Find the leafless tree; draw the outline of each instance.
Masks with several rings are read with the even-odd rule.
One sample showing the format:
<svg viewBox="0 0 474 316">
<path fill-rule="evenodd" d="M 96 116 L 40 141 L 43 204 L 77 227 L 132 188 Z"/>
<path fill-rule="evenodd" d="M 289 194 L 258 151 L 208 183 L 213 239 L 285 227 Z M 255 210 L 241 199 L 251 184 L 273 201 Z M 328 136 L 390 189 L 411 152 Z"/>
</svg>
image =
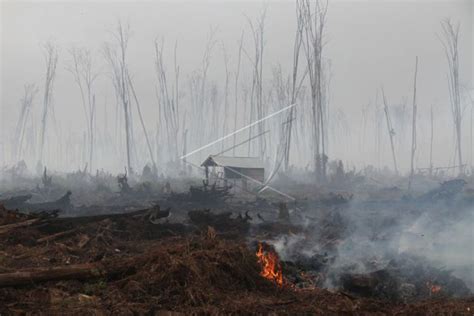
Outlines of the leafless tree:
<svg viewBox="0 0 474 316">
<path fill-rule="evenodd" d="M 208 78 L 208 74 L 213 50 L 216 44 L 215 38 L 217 29 L 211 26 L 207 39 L 200 67 L 191 73 L 188 81 L 189 87 L 190 103 L 191 107 L 190 111 L 193 118 L 192 122 L 191 131 L 192 142 L 200 146 L 205 142 L 215 138 L 216 131 L 219 131 L 219 117 L 215 109 L 217 105 L 217 96 L 215 86 Z M 202 122 L 205 120 L 211 121 L 203 126 Z M 200 157 L 201 153 L 198 153 L 198 156 Z"/>
<path fill-rule="evenodd" d="M 394 143 L 395 130 L 394 129 L 392 125 L 389 109 L 385 94 L 383 88 L 382 90 L 382 94 L 384 105 L 384 109 L 387 126 L 388 133 L 389 135 L 391 148 L 392 156 L 394 167 L 395 174 L 399 175 L 398 174 L 398 169 L 395 150 Z"/>
<path fill-rule="evenodd" d="M 243 30 L 239 42 L 238 55 L 236 69 L 234 88 L 234 130 L 237 130 L 237 124 L 238 102 L 238 86 L 240 74 L 241 57 L 243 46 L 244 32 Z M 233 139 L 233 154 L 235 157 L 236 139 L 236 134 L 234 134 Z"/>
<path fill-rule="evenodd" d="M 32 107 L 33 101 L 38 91 L 37 87 L 33 84 L 26 84 L 24 87 L 24 93 L 22 98 L 20 102 L 21 104 L 20 112 L 19 117 L 15 131 L 15 144 L 14 142 L 15 150 L 15 160 L 20 161 L 22 154 L 23 143 L 27 125 L 28 117 Z"/>
<path fill-rule="evenodd" d="M 229 57 L 226 50 L 224 43 L 222 43 L 222 49 L 224 61 L 225 73 L 224 97 L 224 110 L 222 122 L 222 135 L 226 135 L 227 134 L 227 130 L 228 106 L 229 84 L 230 80 L 229 61 Z M 225 149 L 224 148 L 224 142 L 221 142 L 221 150 Z"/>
<path fill-rule="evenodd" d="M 274 112 L 288 106 L 291 98 L 291 81 L 289 75 L 286 80 L 284 78 L 281 65 L 274 67 L 273 72 L 272 88 L 269 99 L 270 99 L 269 104 L 275 104 Z M 274 165 L 262 188 L 263 189 L 267 183 L 269 183 L 279 170 L 282 164 L 285 160 L 286 151 L 288 140 L 288 125 L 294 119 L 289 115 L 283 117 L 279 122 L 277 120 L 277 128 L 279 132 L 279 140 L 277 144 Z"/>
<path fill-rule="evenodd" d="M 40 135 L 39 162 L 40 167 L 43 163 L 43 156 L 45 140 L 45 135 L 47 126 L 47 122 L 48 114 L 50 110 L 53 94 L 54 82 L 56 73 L 56 69 L 58 58 L 58 50 L 50 41 L 44 45 L 44 53 L 46 65 L 46 70 L 44 91 L 43 104 Z"/>
<path fill-rule="evenodd" d="M 430 156 L 429 171 L 429 175 L 432 176 L 433 166 L 433 149 L 434 131 L 434 123 L 433 110 L 433 106 L 431 106 L 430 111 Z"/>
<path fill-rule="evenodd" d="M 300 50 L 301 49 L 304 24 L 301 7 L 300 8 L 301 2 L 297 0 L 296 5 L 296 20 L 297 22 L 295 34 L 295 39 L 293 49 L 293 68 L 291 80 L 291 98 L 290 103 L 295 104 L 300 89 L 307 72 L 302 77 L 300 82 L 298 86 L 298 73 Z M 285 144 L 285 156 L 284 161 L 285 171 L 288 171 L 289 167 L 289 163 L 291 147 L 293 120 L 295 113 L 295 109 L 293 106 L 290 110 L 287 121 L 288 121 L 286 126 L 287 130 L 287 134 Z"/>
<path fill-rule="evenodd" d="M 448 18 L 440 23 L 443 31 L 443 37 L 439 39 L 443 45 L 448 63 L 448 84 L 450 95 L 451 107 L 455 129 L 457 156 L 459 168 L 459 174 L 463 174 L 462 140 L 462 116 L 461 101 L 459 77 L 459 65 L 458 44 L 460 24 L 458 22 L 455 26 Z"/>
<path fill-rule="evenodd" d="M 217 27 L 211 27 L 208 36 L 204 53 L 203 55 L 201 67 L 198 72 L 198 76 L 200 77 L 200 84 L 199 101 L 198 105 L 204 115 L 211 118 L 211 124 L 208 125 L 207 134 L 207 140 L 213 139 L 215 136 L 215 132 L 218 131 L 218 119 L 219 119 L 217 99 L 217 86 L 208 79 L 208 73 L 214 48 L 217 43 L 216 39 Z"/>
<path fill-rule="evenodd" d="M 471 166 L 471 174 L 474 174 L 474 149 L 473 151 L 474 145 L 474 137 L 473 139 L 474 133 L 474 95 L 472 95 L 471 98 L 471 109 L 470 128 L 470 142 L 471 146 L 470 146 Z"/>
<path fill-rule="evenodd" d="M 313 4 L 311 0 L 302 0 L 299 6 L 303 22 L 303 38 L 302 42 L 305 53 L 307 64 L 311 94 L 313 125 L 314 153 L 316 177 L 324 182 L 326 178 L 326 164 L 327 160 L 325 142 L 325 118 L 323 97 L 324 89 L 323 60 L 324 34 L 328 4 L 319 0 L 315 0 Z"/>
<path fill-rule="evenodd" d="M 91 172 L 93 167 L 92 165 L 94 148 L 94 128 L 95 104 L 94 83 L 98 76 L 98 72 L 94 69 L 92 56 L 90 51 L 86 49 L 73 47 L 69 51 L 72 58 L 72 62 L 68 69 L 72 74 L 81 94 L 81 98 L 87 126 L 87 135 L 89 146 L 89 155 L 88 164 L 89 172 Z"/>
<path fill-rule="evenodd" d="M 256 21 L 254 22 L 247 18 L 253 39 L 254 51 L 252 55 L 245 50 L 244 51 L 252 64 L 253 70 L 253 77 L 251 95 L 251 122 L 254 118 L 252 114 L 256 114 L 256 119 L 259 120 L 264 117 L 263 90 L 263 60 L 265 43 L 264 38 L 265 21 L 266 13 L 266 8 L 264 8 Z M 264 159 L 266 151 L 265 137 L 258 137 L 259 151 L 259 156 Z M 257 125 L 258 130 L 258 134 L 263 134 L 265 127 L 265 122 L 263 121 Z M 252 127 L 249 130 L 249 139 L 252 135 Z"/>
<path fill-rule="evenodd" d="M 126 61 L 127 57 L 127 50 L 130 34 L 130 29 L 129 25 L 123 25 L 121 21 L 118 21 L 115 32 L 112 33 L 115 43 L 106 43 L 104 47 L 104 53 L 105 57 L 108 62 L 111 69 L 111 76 L 113 85 L 117 96 L 123 111 L 125 123 L 126 153 L 127 167 L 130 174 L 133 173 L 131 157 L 132 151 L 132 126 L 129 85 L 128 80 L 128 66 Z"/>
<path fill-rule="evenodd" d="M 179 108 L 179 67 L 177 63 L 176 53 L 177 51 L 177 43 L 174 47 L 174 79 L 172 79 L 171 84 L 168 80 L 168 74 L 163 56 L 164 46 L 164 40 L 160 44 L 156 39 L 155 44 L 155 69 L 158 81 L 157 91 L 157 95 L 160 108 L 161 124 L 165 124 L 169 149 L 173 161 L 177 159 L 179 154 L 177 141 L 179 129 L 179 117 L 180 113 Z"/>
<path fill-rule="evenodd" d="M 417 114 L 416 93 L 417 74 L 418 68 L 418 56 L 416 57 L 415 68 L 414 78 L 413 97 L 412 119 L 412 137 L 411 158 L 411 164 L 409 182 L 408 188 L 411 189 L 411 186 L 414 174 L 414 160 L 416 148 L 416 122 Z"/>
<path fill-rule="evenodd" d="M 151 162 L 152 162 L 153 170 L 155 173 L 157 170 L 157 168 L 152 149 L 151 144 L 145 124 L 141 110 L 140 104 L 134 87 L 133 82 L 131 78 L 129 73 L 127 71 L 127 78 L 129 86 L 130 91 L 131 91 L 135 101 L 135 103 L 139 117 L 142 128 L 145 138 Z"/>
</svg>

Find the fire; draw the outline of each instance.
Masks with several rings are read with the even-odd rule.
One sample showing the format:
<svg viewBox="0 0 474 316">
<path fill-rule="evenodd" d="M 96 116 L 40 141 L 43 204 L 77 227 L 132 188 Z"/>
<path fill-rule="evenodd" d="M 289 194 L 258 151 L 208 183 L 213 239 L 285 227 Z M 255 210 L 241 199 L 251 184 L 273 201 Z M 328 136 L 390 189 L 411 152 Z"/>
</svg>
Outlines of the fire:
<svg viewBox="0 0 474 316">
<path fill-rule="evenodd" d="M 440 292 L 442 289 L 443 288 L 439 285 L 432 284 L 431 282 L 427 282 L 427 286 L 429 289 L 431 294 L 434 294 Z"/>
<path fill-rule="evenodd" d="M 258 249 L 256 254 L 258 261 L 262 268 L 260 275 L 267 279 L 271 280 L 278 284 L 279 286 L 283 286 L 283 277 L 281 265 L 277 254 L 273 251 L 266 251 L 263 249 L 263 245 L 259 242 Z"/>
<path fill-rule="evenodd" d="M 434 293 L 439 293 L 437 292 L 441 291 L 442 287 L 438 285 L 432 285 L 431 288 L 431 292 Z"/>
</svg>

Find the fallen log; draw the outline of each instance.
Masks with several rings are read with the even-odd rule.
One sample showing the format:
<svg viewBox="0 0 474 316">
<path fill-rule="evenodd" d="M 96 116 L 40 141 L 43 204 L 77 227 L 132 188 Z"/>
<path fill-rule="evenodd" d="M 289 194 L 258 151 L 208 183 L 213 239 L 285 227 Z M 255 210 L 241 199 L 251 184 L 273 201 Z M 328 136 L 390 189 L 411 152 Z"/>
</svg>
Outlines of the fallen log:
<svg viewBox="0 0 474 316">
<path fill-rule="evenodd" d="M 41 220 L 39 219 L 41 218 L 35 218 L 13 224 L 9 224 L 0 226 L 0 234 L 3 234 L 8 232 L 14 229 L 21 227 L 31 226 L 33 224 Z"/>
<path fill-rule="evenodd" d="M 37 239 L 36 242 L 39 243 L 51 241 L 59 238 L 73 233 L 77 231 L 77 229 L 72 229 L 70 230 L 64 231 L 50 235 Z"/>
<path fill-rule="evenodd" d="M 68 223 L 72 223 L 75 225 L 84 225 L 90 223 L 97 222 L 105 220 L 114 220 L 124 218 L 138 218 L 141 216 L 146 216 L 149 212 L 151 208 L 146 208 L 148 209 L 143 209 L 135 211 L 122 213 L 112 213 L 96 215 L 91 215 L 75 217 L 61 217 L 50 220 L 50 222 L 66 224 Z"/>
<path fill-rule="evenodd" d="M 133 273 L 138 265 L 137 263 L 144 259 L 141 257 L 129 258 L 113 262 L 103 263 L 87 263 L 55 267 L 26 269 L 13 272 L 5 273 L 0 273 L 0 288 L 5 287 L 33 284 L 42 282 L 64 280 L 70 280 L 74 279 L 79 280 L 83 280 L 99 278 L 110 278 L 120 274 Z"/>
</svg>

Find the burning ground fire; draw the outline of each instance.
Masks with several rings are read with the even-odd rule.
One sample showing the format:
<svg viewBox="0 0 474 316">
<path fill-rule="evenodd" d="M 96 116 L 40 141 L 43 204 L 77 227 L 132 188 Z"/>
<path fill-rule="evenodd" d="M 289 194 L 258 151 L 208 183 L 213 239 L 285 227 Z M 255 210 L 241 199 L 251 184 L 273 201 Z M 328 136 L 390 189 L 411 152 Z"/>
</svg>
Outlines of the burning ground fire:
<svg viewBox="0 0 474 316">
<path fill-rule="evenodd" d="M 431 282 L 427 282 L 427 286 L 429 289 L 431 294 L 435 294 L 441 291 L 442 289 L 443 288 L 439 285 L 433 284 Z"/>
<path fill-rule="evenodd" d="M 281 266 L 280 261 L 276 252 L 270 249 L 264 250 L 262 243 L 258 243 L 258 250 L 256 254 L 258 261 L 262 268 L 260 275 L 267 279 L 268 279 L 274 282 L 279 286 L 283 286 L 283 275 Z"/>
<path fill-rule="evenodd" d="M 280 287 L 284 286 L 292 289 L 296 291 L 309 290 L 313 290 L 317 287 L 314 284 L 300 288 L 294 284 L 283 277 L 283 272 L 281 263 L 279 257 L 277 253 L 274 249 L 263 243 L 259 243 L 257 253 L 256 251 L 256 256 L 261 267 L 260 275 L 265 278 L 276 283 Z M 314 281 L 303 272 L 301 271 L 300 278 L 310 283 Z"/>
</svg>

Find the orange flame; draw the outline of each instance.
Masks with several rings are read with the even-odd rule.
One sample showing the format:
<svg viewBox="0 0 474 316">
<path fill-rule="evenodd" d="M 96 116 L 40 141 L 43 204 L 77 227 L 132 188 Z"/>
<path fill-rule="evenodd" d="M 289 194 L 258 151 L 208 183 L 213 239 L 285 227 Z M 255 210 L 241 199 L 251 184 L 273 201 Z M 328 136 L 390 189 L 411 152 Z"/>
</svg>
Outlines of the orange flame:
<svg viewBox="0 0 474 316">
<path fill-rule="evenodd" d="M 260 275 L 267 279 L 271 280 L 278 284 L 280 287 L 283 286 L 283 277 L 281 265 L 277 254 L 273 251 L 264 251 L 261 243 L 259 243 L 258 248 L 256 255 L 259 263 L 262 267 L 262 271 L 261 269 Z"/>
<path fill-rule="evenodd" d="M 442 289 L 443 288 L 439 285 L 432 284 L 431 282 L 427 282 L 427 286 L 429 289 L 432 295 L 433 294 L 440 292 Z"/>
</svg>

